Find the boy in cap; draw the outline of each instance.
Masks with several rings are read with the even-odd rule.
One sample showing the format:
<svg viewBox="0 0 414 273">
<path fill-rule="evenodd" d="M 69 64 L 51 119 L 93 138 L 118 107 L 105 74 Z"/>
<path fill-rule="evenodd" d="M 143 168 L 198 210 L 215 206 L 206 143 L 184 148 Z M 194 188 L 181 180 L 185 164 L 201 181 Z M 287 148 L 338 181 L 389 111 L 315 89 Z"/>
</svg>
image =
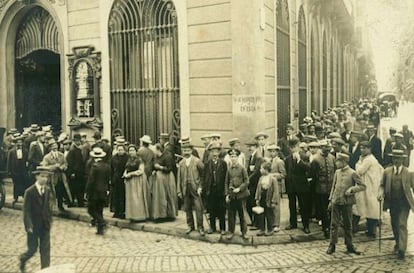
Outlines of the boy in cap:
<svg viewBox="0 0 414 273">
<path fill-rule="evenodd" d="M 407 220 L 409 216 L 410 209 L 414 211 L 414 200 L 412 192 L 414 189 L 414 177 L 403 164 L 404 161 L 407 156 L 403 150 L 393 150 L 391 155 L 392 157 L 393 165 L 387 168 L 384 172 L 380 187 L 378 199 L 380 202 L 384 201 L 383 209 L 385 210 L 390 209 L 391 223 L 393 233 L 395 242 L 394 250 L 398 255 L 398 259 L 404 259 L 407 246 L 407 239 L 408 235 L 407 224 Z"/>
<path fill-rule="evenodd" d="M 86 191 L 88 202 L 88 212 L 95 221 L 97 228 L 96 235 L 103 235 L 104 233 L 105 222 L 103 216 L 103 209 L 105 206 L 107 201 L 107 197 L 109 193 L 109 184 L 111 177 L 111 172 L 110 167 L 103 159 L 105 158 L 106 154 L 101 147 L 94 147 L 90 153 L 90 156 L 94 161 L 91 167 L 86 187 Z"/>
<path fill-rule="evenodd" d="M 39 245 L 40 245 L 40 250 L 41 268 L 47 268 L 50 264 L 50 232 L 52 220 L 52 212 L 50 204 L 50 190 L 46 185 L 49 179 L 50 171 L 47 167 L 41 166 L 37 166 L 33 173 L 35 176 L 35 183 L 26 190 L 24 195 L 23 214 L 24 225 L 27 236 L 27 244 L 28 250 L 19 256 L 20 263 L 19 268 L 21 272 L 25 272 L 25 267 L 26 263 L 36 252 Z"/>
<path fill-rule="evenodd" d="M 244 210 L 246 199 L 250 195 L 248 187 L 249 183 L 248 177 L 246 169 L 237 162 L 240 151 L 236 149 L 230 149 L 228 153 L 231 159 L 231 165 L 227 171 L 225 187 L 226 202 L 229 204 L 228 212 L 229 230 L 229 234 L 226 239 L 230 240 L 234 236 L 235 228 L 236 216 L 236 212 L 239 216 L 241 229 L 243 239 L 248 239 L 247 234 L 247 229 L 246 220 L 244 216 Z"/>
<path fill-rule="evenodd" d="M 354 248 L 352 241 L 352 205 L 355 204 L 355 198 L 354 193 L 365 190 L 365 186 L 357 173 L 349 167 L 348 163 L 349 159 L 348 155 L 341 153 L 337 153 L 335 165 L 336 163 L 337 170 L 335 171 L 333 183 L 329 198 L 329 205 L 328 207 L 331 211 L 330 244 L 327 251 L 329 255 L 334 253 L 336 249 L 336 245 L 338 238 L 338 228 L 342 222 L 344 227 L 345 241 L 348 253 L 360 254 L 361 253 Z"/>
<path fill-rule="evenodd" d="M 267 149 L 270 154 L 270 158 L 271 168 L 270 173 L 276 180 L 279 194 L 276 198 L 276 203 L 274 208 L 273 231 L 278 233 L 280 230 L 280 198 L 284 191 L 284 179 L 286 175 L 286 171 L 285 164 L 283 160 L 279 158 L 280 147 L 274 144 L 272 144 L 267 147 Z"/>
<path fill-rule="evenodd" d="M 233 138 L 229 140 L 229 143 L 230 149 L 236 149 L 240 150 L 240 140 L 237 138 Z M 246 158 L 244 153 L 242 152 L 240 152 L 240 154 L 238 158 L 238 163 L 243 166 L 246 166 Z M 224 159 L 229 166 L 231 163 L 230 157 L 227 152 L 224 158 Z"/>
</svg>

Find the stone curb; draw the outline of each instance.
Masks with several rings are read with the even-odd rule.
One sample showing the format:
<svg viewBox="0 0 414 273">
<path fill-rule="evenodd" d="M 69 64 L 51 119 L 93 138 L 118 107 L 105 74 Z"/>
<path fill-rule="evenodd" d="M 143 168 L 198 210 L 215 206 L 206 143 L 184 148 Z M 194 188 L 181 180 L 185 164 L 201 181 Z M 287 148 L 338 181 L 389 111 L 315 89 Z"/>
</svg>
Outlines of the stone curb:
<svg viewBox="0 0 414 273">
<path fill-rule="evenodd" d="M 211 243 L 233 244 L 245 246 L 255 246 L 264 245 L 283 244 L 305 242 L 309 242 L 319 240 L 325 240 L 322 231 L 314 232 L 308 235 L 304 234 L 300 235 L 296 234 L 276 233 L 275 235 L 267 237 L 261 237 L 250 235 L 248 240 L 241 239 L 241 236 L 236 233 L 234 237 L 230 241 L 218 234 L 206 234 L 206 236 L 202 237 L 195 231 L 187 235 L 184 229 L 179 228 L 175 229 L 168 226 L 166 227 L 161 225 L 155 226 L 152 224 L 149 225 L 145 223 L 131 223 L 127 220 L 109 218 L 105 219 L 108 224 L 115 227 L 127 229 L 161 234 L 199 241 Z M 54 210 L 53 216 L 65 219 L 74 220 L 82 222 L 89 223 L 91 218 L 86 214 L 76 213 L 69 211 L 62 213 Z M 22 210 L 22 203 L 18 203 L 14 205 L 6 200 L 5 207 L 17 210 Z M 364 229 L 364 223 L 360 223 L 359 229 Z"/>
</svg>

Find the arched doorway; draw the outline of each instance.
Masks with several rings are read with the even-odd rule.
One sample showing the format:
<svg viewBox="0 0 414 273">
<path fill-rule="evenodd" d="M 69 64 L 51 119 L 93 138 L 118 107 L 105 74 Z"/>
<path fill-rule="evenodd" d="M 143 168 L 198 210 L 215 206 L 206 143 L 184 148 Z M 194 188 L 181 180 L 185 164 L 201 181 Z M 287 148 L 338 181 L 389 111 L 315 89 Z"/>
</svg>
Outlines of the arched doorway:
<svg viewBox="0 0 414 273">
<path fill-rule="evenodd" d="M 49 13 L 41 7 L 37 6 L 28 11 L 21 21 L 18 28 L 15 43 L 15 87 L 16 127 L 20 129 L 34 123 L 41 125 L 51 125 L 56 130 L 61 130 L 61 90 L 60 67 L 59 41 L 57 28 L 53 19 Z"/>
</svg>

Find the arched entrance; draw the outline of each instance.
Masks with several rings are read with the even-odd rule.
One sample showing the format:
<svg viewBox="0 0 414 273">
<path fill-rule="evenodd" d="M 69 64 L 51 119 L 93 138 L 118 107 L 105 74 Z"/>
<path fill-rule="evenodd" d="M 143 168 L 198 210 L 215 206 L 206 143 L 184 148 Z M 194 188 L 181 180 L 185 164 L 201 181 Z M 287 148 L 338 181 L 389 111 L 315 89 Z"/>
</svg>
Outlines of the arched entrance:
<svg viewBox="0 0 414 273">
<path fill-rule="evenodd" d="M 59 41 L 57 28 L 53 19 L 49 13 L 41 7 L 37 6 L 29 10 L 26 15 L 22 18 L 18 28 L 15 43 L 15 89 L 16 127 L 20 129 L 34 123 L 42 125 L 51 125 L 56 130 L 61 130 L 61 93 L 60 62 Z"/>
</svg>

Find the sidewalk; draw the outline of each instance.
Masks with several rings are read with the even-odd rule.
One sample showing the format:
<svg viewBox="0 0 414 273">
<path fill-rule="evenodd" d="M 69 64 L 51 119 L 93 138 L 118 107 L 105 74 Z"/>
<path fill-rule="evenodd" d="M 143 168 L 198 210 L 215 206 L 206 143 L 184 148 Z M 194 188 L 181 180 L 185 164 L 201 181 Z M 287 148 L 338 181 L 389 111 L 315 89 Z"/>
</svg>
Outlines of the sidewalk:
<svg viewBox="0 0 414 273">
<path fill-rule="evenodd" d="M 196 231 L 189 234 L 184 234 L 187 228 L 185 215 L 185 211 L 180 211 L 175 221 L 159 222 L 148 221 L 140 223 L 132 223 L 128 220 L 124 220 L 112 218 L 112 214 L 107 207 L 104 210 L 104 217 L 108 224 L 112 226 L 134 230 L 158 233 L 189 239 L 214 243 L 236 244 L 253 246 L 275 244 L 283 244 L 299 242 L 304 242 L 318 240 L 325 240 L 320 226 L 316 223 L 310 223 L 310 234 L 304 234 L 301 223 L 298 223 L 298 229 L 287 231 L 283 229 L 288 225 L 289 219 L 287 196 L 285 194 L 281 200 L 281 228 L 280 232 L 276 233 L 272 236 L 266 237 L 261 237 L 255 236 L 258 230 L 252 230 L 247 233 L 249 240 L 243 240 L 240 236 L 240 228 L 236 225 L 236 233 L 232 240 L 228 240 L 219 234 L 207 234 L 203 237 L 199 235 Z M 87 208 L 68 208 L 64 214 L 54 211 L 54 216 L 69 219 L 90 223 L 90 217 L 87 212 Z M 5 206 L 9 208 L 21 210 L 23 205 L 21 197 L 13 207 L 12 188 L 12 182 L 6 179 L 6 202 Z M 390 230 L 389 225 L 389 220 L 384 220 L 383 229 Z M 366 222 L 361 222 L 359 228 L 363 230 Z M 206 230 L 208 225 L 204 217 L 204 226 Z"/>
</svg>

